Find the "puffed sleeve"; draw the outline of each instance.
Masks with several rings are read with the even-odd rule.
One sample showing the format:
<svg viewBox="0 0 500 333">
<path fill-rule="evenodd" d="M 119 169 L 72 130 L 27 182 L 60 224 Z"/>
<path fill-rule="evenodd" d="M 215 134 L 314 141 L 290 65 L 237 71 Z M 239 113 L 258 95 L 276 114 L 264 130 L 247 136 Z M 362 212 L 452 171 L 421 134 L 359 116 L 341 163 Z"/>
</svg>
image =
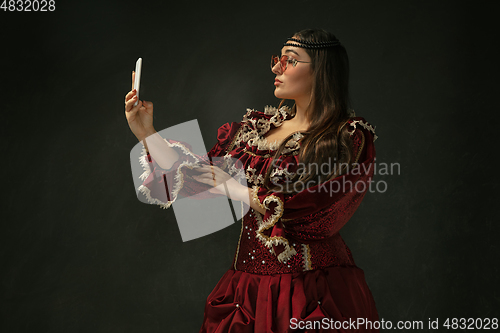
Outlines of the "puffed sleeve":
<svg viewBox="0 0 500 333">
<path fill-rule="evenodd" d="M 191 196 L 195 194 L 202 194 L 197 198 L 205 198 L 218 196 L 207 191 L 212 187 L 206 184 L 198 182 L 191 177 L 198 173 L 192 169 L 205 163 L 210 163 L 213 157 L 220 157 L 224 155 L 229 147 L 241 124 L 234 122 L 225 124 L 218 129 L 217 143 L 214 146 L 206 155 L 198 155 L 193 153 L 190 145 L 186 143 L 178 141 L 164 139 L 170 147 L 176 150 L 180 158 L 168 169 L 161 168 L 148 152 L 143 147 L 143 153 L 139 159 L 144 171 L 140 177 L 143 182 L 138 189 L 145 197 L 149 203 L 156 204 L 165 209 L 169 208 L 179 195 L 184 196 Z"/>
<path fill-rule="evenodd" d="M 351 134 L 353 141 L 355 162 L 348 172 L 331 180 L 291 195 L 278 192 L 271 192 L 263 187 L 254 186 L 252 200 L 266 210 L 264 214 L 260 214 L 262 219 L 257 235 L 277 256 L 279 261 L 285 261 L 295 252 L 289 241 L 297 241 L 305 244 L 330 237 L 337 233 L 352 216 L 362 200 L 368 189 L 374 172 L 375 150 L 373 142 L 376 137 L 372 131 L 361 126 L 359 126 L 359 122 L 354 124 Z"/>
</svg>

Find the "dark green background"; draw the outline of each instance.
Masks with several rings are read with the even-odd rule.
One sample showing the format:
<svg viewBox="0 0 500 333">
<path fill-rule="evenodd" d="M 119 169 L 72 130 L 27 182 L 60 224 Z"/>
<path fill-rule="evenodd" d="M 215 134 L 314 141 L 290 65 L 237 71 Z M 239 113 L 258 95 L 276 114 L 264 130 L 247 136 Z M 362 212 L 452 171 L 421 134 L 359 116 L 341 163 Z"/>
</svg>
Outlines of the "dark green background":
<svg viewBox="0 0 500 333">
<path fill-rule="evenodd" d="M 371 289 L 382 319 L 394 321 L 457 318 L 500 318 L 498 258 L 498 184 L 496 155 L 498 151 L 498 59 L 493 2 L 427 1 L 327 1 L 168 2 L 162 1 L 56 1 L 56 12 L 44 13 L 0 12 L 2 76 L 1 83 L 2 180 L 0 328 L 1 332 L 197 332 L 201 324 L 205 299 L 231 264 L 241 226 L 237 224 L 204 238 L 182 243 L 173 212 L 137 201 L 131 176 L 129 153 L 137 141 L 126 123 L 123 101 L 137 57 L 144 58 L 141 97 L 155 103 L 155 128 L 159 130 L 193 119 L 198 119 L 208 149 L 216 142 L 217 128 L 227 122 L 240 121 L 247 107 L 262 110 L 265 105 L 278 105 L 273 93 L 274 76 L 269 69 L 269 58 L 295 30 L 318 26 L 334 32 L 349 52 L 351 67 L 351 90 L 354 111 L 377 127 L 377 162 L 401 164 L 401 174 L 374 178 L 388 183 L 388 192 L 369 194 L 342 233 Z"/>
</svg>

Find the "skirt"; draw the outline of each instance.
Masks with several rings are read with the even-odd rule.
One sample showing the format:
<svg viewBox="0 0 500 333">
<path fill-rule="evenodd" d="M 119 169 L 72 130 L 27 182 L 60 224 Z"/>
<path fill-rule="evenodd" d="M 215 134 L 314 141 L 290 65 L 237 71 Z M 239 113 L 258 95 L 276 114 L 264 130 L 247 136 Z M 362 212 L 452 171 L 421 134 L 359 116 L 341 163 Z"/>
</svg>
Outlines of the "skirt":
<svg viewBox="0 0 500 333">
<path fill-rule="evenodd" d="M 378 315 L 373 297 L 366 283 L 363 270 L 355 266 L 347 267 L 337 266 L 303 272 L 285 274 L 265 275 L 254 274 L 233 270 L 227 271 L 207 298 L 203 323 L 200 333 L 245 333 L 256 332 L 260 333 L 313 332 L 378 332 Z"/>
</svg>

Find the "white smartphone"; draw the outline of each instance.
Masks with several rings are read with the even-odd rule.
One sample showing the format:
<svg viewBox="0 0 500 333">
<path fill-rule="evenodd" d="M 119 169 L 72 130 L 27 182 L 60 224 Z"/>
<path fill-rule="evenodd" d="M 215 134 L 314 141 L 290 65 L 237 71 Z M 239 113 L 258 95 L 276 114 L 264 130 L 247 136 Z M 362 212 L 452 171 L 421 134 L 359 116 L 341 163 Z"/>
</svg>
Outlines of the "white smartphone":
<svg viewBox="0 0 500 333">
<path fill-rule="evenodd" d="M 137 100 L 134 105 L 135 106 L 138 104 L 139 98 L 140 81 L 141 75 L 142 62 L 142 58 L 138 58 L 138 59 L 136 62 L 135 72 L 134 89 L 138 90 L 137 91 L 136 96 L 137 96 Z"/>
</svg>

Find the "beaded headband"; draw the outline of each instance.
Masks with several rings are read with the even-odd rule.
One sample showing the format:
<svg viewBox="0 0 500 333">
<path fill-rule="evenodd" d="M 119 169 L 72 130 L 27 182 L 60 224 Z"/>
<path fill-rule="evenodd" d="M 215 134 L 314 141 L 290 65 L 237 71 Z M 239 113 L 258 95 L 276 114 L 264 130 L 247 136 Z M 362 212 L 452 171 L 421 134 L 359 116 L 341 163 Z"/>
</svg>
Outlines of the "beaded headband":
<svg viewBox="0 0 500 333">
<path fill-rule="evenodd" d="M 336 46 L 341 44 L 339 40 L 336 40 L 324 42 L 310 42 L 301 40 L 294 38 L 288 38 L 286 43 L 283 44 L 283 46 L 292 46 L 310 49 L 326 48 Z M 289 43 L 288 41 L 297 42 L 295 43 Z M 296 43 L 300 43 L 301 44 L 296 44 Z"/>
</svg>

